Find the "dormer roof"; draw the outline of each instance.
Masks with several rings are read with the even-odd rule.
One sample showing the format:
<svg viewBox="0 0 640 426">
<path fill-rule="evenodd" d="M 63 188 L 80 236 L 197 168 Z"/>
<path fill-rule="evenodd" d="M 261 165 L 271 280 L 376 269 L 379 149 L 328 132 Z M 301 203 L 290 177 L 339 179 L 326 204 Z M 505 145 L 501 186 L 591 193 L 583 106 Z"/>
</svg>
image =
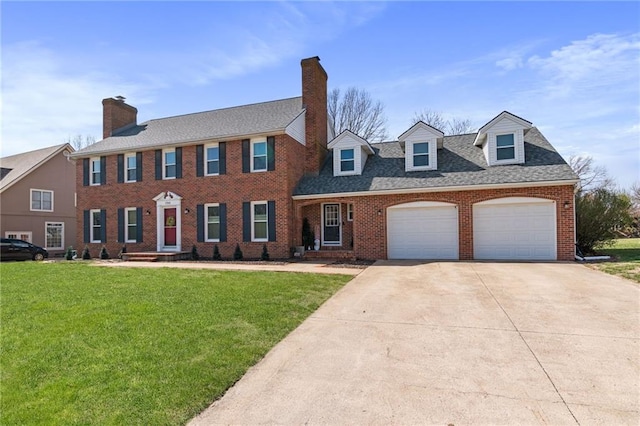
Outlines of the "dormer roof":
<svg viewBox="0 0 640 426">
<path fill-rule="evenodd" d="M 423 130 L 428 132 L 439 138 L 444 137 L 444 133 L 440 130 L 422 121 L 419 121 L 398 137 L 398 141 L 404 141 L 410 138 L 416 131 Z"/>
<path fill-rule="evenodd" d="M 372 147 L 366 140 L 349 130 L 344 130 L 328 144 L 328 149 L 333 149 L 334 147 L 338 147 L 345 141 L 355 142 L 361 146 L 363 150 L 370 155 L 374 155 L 374 151 Z"/>
<path fill-rule="evenodd" d="M 474 145 L 478 146 L 482 145 L 482 141 L 484 137 L 494 125 L 505 119 L 509 120 L 515 123 L 520 126 L 524 129 L 528 129 L 532 127 L 532 123 L 526 120 L 507 111 L 503 111 L 495 117 L 480 128 L 478 132 L 474 141 Z"/>
</svg>

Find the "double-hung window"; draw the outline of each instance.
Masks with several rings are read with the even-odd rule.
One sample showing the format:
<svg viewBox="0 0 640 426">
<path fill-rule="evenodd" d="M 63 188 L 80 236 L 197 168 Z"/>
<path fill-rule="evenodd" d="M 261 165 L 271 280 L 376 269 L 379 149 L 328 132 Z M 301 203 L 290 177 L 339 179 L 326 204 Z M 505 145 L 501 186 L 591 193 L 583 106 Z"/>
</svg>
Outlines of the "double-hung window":
<svg viewBox="0 0 640 426">
<path fill-rule="evenodd" d="M 90 185 L 101 185 L 101 162 L 100 158 L 91 158 L 90 161 Z"/>
<path fill-rule="evenodd" d="M 137 234 L 138 236 L 137 229 L 138 225 L 137 220 L 137 208 L 125 208 L 125 231 L 126 235 L 125 238 L 125 242 L 132 243 L 137 242 Z"/>
<path fill-rule="evenodd" d="M 64 223 L 60 222 L 46 222 L 45 225 L 45 239 L 46 237 L 45 246 L 46 249 L 58 249 L 60 250 L 64 248 Z"/>
<path fill-rule="evenodd" d="M 430 143 L 426 142 L 413 143 L 413 168 L 424 167 L 429 167 L 429 144 Z"/>
<path fill-rule="evenodd" d="M 125 182 L 137 182 L 137 161 L 135 153 L 125 154 Z"/>
<path fill-rule="evenodd" d="M 101 214 L 101 210 L 97 209 L 95 210 L 90 210 L 90 242 L 94 243 L 101 242 L 101 231 L 102 227 Z"/>
<path fill-rule="evenodd" d="M 267 171 L 267 144 L 266 140 L 264 141 L 260 141 L 252 142 L 251 147 L 251 172 L 262 171 Z"/>
<path fill-rule="evenodd" d="M 176 154 L 175 149 L 167 149 L 163 151 L 163 179 L 176 179 Z"/>
<path fill-rule="evenodd" d="M 205 230 L 206 230 L 205 240 L 209 242 L 220 242 L 220 208 L 219 204 L 206 204 L 205 206 L 206 226 Z"/>
<path fill-rule="evenodd" d="M 354 204 L 351 203 L 347 204 L 347 221 L 353 221 L 353 205 Z"/>
<path fill-rule="evenodd" d="M 515 150 L 514 133 L 508 134 L 496 135 L 496 158 L 498 161 L 503 160 L 511 160 L 515 159 Z"/>
<path fill-rule="evenodd" d="M 218 143 L 214 145 L 207 145 L 205 148 L 205 175 L 218 175 L 220 172 L 220 156 Z"/>
<path fill-rule="evenodd" d="M 351 172 L 355 170 L 355 166 L 354 149 L 350 148 L 351 149 L 340 149 L 340 172 Z"/>
<path fill-rule="evenodd" d="M 253 202 L 251 211 L 252 237 L 252 241 L 268 241 L 268 211 L 267 202 L 266 201 L 262 202 Z"/>
<path fill-rule="evenodd" d="M 53 212 L 53 191 L 35 189 L 31 189 L 31 206 L 30 210 L 35 211 L 46 211 Z"/>
</svg>

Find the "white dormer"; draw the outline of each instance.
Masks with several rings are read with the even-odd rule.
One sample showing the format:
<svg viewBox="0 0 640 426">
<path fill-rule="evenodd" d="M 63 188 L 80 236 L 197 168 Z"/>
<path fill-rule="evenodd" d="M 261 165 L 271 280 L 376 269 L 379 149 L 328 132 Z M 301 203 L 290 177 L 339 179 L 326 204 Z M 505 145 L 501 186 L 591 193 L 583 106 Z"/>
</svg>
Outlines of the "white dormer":
<svg viewBox="0 0 640 426">
<path fill-rule="evenodd" d="M 368 155 L 373 155 L 374 152 L 370 144 L 365 140 L 349 130 L 345 130 L 328 144 L 328 148 L 333 150 L 333 166 L 334 176 L 358 175 L 362 174 Z"/>
<path fill-rule="evenodd" d="M 405 151 L 405 171 L 437 170 L 437 149 L 442 147 L 442 138 L 445 136 L 443 132 L 421 121 L 415 124 L 398 138 Z"/>
<path fill-rule="evenodd" d="M 512 164 L 521 164 L 525 162 L 524 145 L 524 131 L 532 127 L 532 123 L 514 115 L 506 111 L 505 110 L 478 130 L 474 145 L 482 147 L 488 166 Z"/>
</svg>

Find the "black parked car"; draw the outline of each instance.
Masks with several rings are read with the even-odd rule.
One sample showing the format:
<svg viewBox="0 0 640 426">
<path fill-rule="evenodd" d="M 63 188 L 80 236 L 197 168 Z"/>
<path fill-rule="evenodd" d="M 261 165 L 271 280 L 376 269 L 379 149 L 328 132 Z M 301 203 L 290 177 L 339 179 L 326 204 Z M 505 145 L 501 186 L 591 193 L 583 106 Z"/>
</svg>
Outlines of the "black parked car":
<svg viewBox="0 0 640 426">
<path fill-rule="evenodd" d="M 47 250 L 43 248 L 22 240 L 6 238 L 2 238 L 0 244 L 1 248 L 0 259 L 1 261 L 14 260 L 35 260 L 39 261 L 49 257 L 49 255 Z"/>
</svg>

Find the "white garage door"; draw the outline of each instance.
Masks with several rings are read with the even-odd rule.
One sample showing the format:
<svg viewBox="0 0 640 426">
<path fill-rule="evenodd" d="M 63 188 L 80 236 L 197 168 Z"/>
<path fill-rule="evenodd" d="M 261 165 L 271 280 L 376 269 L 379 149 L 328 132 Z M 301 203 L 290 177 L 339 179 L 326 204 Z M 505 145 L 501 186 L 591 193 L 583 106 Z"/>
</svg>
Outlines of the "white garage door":
<svg viewBox="0 0 640 426">
<path fill-rule="evenodd" d="M 474 259 L 520 260 L 553 260 L 557 259 L 556 246 L 556 210 L 554 201 L 542 199 L 522 197 L 509 197 L 475 204 L 473 208 Z"/>
<path fill-rule="evenodd" d="M 391 207 L 387 211 L 387 225 L 388 259 L 458 259 L 458 211 L 456 206 L 448 203 L 432 202 L 414 202 Z"/>
</svg>

